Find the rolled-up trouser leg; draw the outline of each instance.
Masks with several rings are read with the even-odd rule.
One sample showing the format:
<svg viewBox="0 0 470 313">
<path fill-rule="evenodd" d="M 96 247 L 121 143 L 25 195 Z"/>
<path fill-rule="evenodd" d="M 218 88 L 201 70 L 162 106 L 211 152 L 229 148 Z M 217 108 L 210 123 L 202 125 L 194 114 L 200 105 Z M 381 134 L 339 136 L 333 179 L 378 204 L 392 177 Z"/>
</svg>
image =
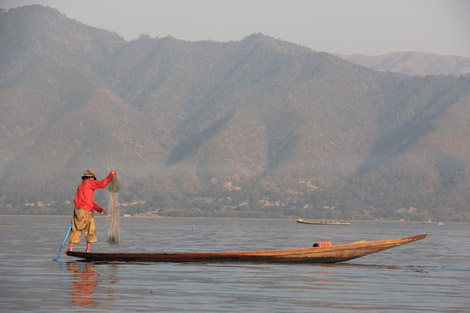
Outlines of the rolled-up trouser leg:
<svg viewBox="0 0 470 313">
<path fill-rule="evenodd" d="M 85 236 L 87 242 L 97 242 L 96 232 L 96 228 L 94 220 L 94 216 L 93 213 L 87 210 L 81 209 L 74 209 L 74 216 L 72 224 L 72 228 L 71 233 L 69 239 L 71 243 L 80 243 L 81 235 L 82 231 L 85 230 Z"/>
</svg>

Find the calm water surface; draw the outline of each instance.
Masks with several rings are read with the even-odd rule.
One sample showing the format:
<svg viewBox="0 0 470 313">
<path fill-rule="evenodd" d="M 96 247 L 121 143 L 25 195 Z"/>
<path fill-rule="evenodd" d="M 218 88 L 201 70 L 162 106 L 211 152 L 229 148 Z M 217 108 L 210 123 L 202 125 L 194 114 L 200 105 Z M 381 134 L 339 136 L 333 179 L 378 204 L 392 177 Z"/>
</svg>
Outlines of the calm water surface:
<svg viewBox="0 0 470 313">
<path fill-rule="evenodd" d="M 361 240 L 389 239 L 425 233 L 429 236 L 424 240 L 340 264 L 328 265 L 300 265 L 229 263 L 202 264 L 196 263 L 175 264 L 171 263 L 88 263 L 66 256 L 64 250 L 59 262 L 54 261 L 70 221 L 69 217 L 26 217 L 0 216 L 0 312 L 256 312 L 470 312 L 470 225 L 454 224 L 441 225 L 412 223 L 354 223 L 348 226 L 320 226 L 299 224 L 291 220 L 155 219 L 122 218 L 120 222 L 121 243 L 119 247 L 110 247 L 106 240 L 108 218 L 97 217 L 98 242 L 91 246 L 94 252 L 171 252 L 256 250 L 307 247 L 318 241 L 332 240 L 335 245 Z M 85 250 L 84 238 L 81 243 L 75 246 L 76 250 Z"/>
</svg>

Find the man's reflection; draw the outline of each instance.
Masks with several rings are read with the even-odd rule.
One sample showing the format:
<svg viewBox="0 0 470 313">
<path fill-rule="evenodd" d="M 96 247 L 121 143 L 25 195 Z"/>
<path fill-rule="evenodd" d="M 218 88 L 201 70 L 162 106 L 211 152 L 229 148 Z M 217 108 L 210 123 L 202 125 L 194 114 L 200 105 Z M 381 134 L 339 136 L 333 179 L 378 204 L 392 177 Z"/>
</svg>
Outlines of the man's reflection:
<svg viewBox="0 0 470 313">
<path fill-rule="evenodd" d="M 97 285 L 97 280 L 95 276 L 95 265 L 89 262 L 72 263 L 68 263 L 68 268 L 71 273 L 71 287 L 70 287 L 72 302 L 73 305 L 88 306 L 93 304 L 93 296 L 95 292 L 95 288 Z"/>
</svg>

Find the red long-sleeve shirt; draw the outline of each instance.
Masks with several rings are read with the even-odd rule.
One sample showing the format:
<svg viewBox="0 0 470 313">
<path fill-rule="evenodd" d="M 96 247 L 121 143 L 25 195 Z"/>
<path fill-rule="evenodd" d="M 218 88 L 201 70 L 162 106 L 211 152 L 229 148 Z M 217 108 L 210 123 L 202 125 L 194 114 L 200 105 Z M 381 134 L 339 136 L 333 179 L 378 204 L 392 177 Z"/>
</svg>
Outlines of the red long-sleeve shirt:
<svg viewBox="0 0 470 313">
<path fill-rule="evenodd" d="M 95 180 L 91 179 L 87 179 L 83 180 L 81 184 L 78 186 L 74 202 L 75 204 L 75 208 L 79 208 L 87 210 L 91 212 L 95 210 L 101 213 L 103 210 L 99 205 L 94 202 L 94 191 L 97 189 L 101 189 L 106 187 L 113 178 L 113 175 L 110 173 L 104 180 L 100 181 Z"/>
</svg>

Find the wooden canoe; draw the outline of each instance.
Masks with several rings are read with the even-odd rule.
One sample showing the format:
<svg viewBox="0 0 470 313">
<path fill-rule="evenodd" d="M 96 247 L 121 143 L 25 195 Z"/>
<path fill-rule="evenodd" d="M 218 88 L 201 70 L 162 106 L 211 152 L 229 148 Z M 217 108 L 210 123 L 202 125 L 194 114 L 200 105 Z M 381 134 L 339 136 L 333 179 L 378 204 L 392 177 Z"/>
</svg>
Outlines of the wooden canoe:
<svg viewBox="0 0 470 313">
<path fill-rule="evenodd" d="M 300 219 L 296 221 L 298 222 L 297 223 L 309 224 L 320 225 L 349 225 L 352 223 L 346 222 L 342 222 L 324 221 L 308 221 Z"/>
<path fill-rule="evenodd" d="M 346 261 L 416 241 L 425 238 L 427 234 L 421 234 L 413 236 L 402 238 L 367 242 L 363 241 L 347 244 L 327 247 L 317 247 L 281 250 L 252 251 L 230 252 L 181 253 L 90 253 L 75 251 L 68 251 L 66 255 L 84 259 L 88 261 L 119 262 L 246 262 L 269 263 L 333 263 Z"/>
</svg>

